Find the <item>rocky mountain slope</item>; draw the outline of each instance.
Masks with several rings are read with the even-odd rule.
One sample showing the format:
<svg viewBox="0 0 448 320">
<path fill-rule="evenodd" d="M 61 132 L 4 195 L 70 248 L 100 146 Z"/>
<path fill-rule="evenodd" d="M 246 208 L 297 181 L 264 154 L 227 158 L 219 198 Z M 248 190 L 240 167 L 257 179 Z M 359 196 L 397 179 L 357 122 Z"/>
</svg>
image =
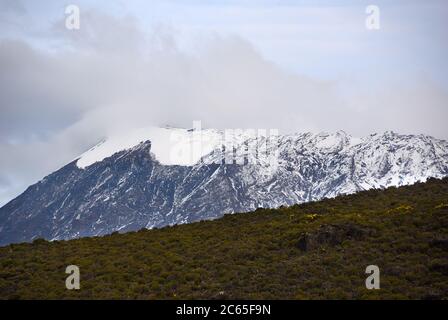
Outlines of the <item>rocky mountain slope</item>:
<svg viewBox="0 0 448 320">
<path fill-rule="evenodd" d="M 402 135 L 391 132 L 376 134 L 360 139 L 353 138 L 343 132 L 314 134 L 308 133 L 278 136 L 274 144 L 268 143 L 269 137 L 262 137 L 255 140 L 245 135 L 236 135 L 234 149 L 222 147 L 219 138 L 223 133 L 204 129 L 201 138 L 203 148 L 198 152 L 184 152 L 180 158 L 173 157 L 173 147 L 196 144 L 195 132 L 191 130 L 153 128 L 148 131 L 140 131 L 129 138 L 108 139 L 77 159 L 28 188 L 24 193 L 0 209 L 0 244 L 28 241 L 38 238 L 53 239 L 66 239 L 107 234 L 116 231 L 123 232 L 217 218 L 226 213 L 245 212 L 261 207 L 270 208 L 316 200 L 369 189 L 406 185 L 432 177 L 440 178 L 448 175 L 448 142 L 422 135 Z M 243 161 L 238 163 L 223 162 L 221 157 L 231 158 L 243 154 Z M 177 145 L 169 144 L 173 134 L 178 136 Z M 262 158 L 259 150 L 267 151 Z M 257 148 L 249 148 L 252 143 Z"/>
</svg>

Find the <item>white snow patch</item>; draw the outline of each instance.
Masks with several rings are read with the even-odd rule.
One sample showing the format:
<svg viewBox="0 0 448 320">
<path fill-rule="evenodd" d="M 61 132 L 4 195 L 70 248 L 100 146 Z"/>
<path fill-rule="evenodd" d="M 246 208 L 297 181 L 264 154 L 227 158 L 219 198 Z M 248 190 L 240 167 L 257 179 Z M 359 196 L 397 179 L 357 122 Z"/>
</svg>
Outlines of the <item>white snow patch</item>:
<svg viewBox="0 0 448 320">
<path fill-rule="evenodd" d="M 316 143 L 315 146 L 318 148 L 329 148 L 333 147 L 339 143 L 340 141 L 336 135 L 328 135 L 321 140 Z"/>
<path fill-rule="evenodd" d="M 151 151 L 160 163 L 168 165 L 182 165 L 186 166 L 193 165 L 199 161 L 201 157 L 211 152 L 222 141 L 222 133 L 216 130 L 205 129 L 198 131 L 175 128 L 164 128 L 151 127 L 133 130 L 123 135 L 111 136 L 80 156 L 77 162 L 77 166 L 83 169 L 112 155 L 121 151 L 130 149 L 145 141 L 151 140 Z"/>
</svg>

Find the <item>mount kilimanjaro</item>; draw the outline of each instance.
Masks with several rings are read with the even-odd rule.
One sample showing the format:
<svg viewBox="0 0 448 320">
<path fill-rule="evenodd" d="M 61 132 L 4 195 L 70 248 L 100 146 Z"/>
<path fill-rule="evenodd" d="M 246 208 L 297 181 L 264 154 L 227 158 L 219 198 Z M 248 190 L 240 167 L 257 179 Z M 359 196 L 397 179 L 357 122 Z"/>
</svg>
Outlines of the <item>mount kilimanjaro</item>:
<svg viewBox="0 0 448 320">
<path fill-rule="evenodd" d="M 252 211 L 260 207 L 271 208 L 327 198 L 374 188 L 382 188 L 411 184 L 431 177 L 440 178 L 448 175 L 448 142 L 424 135 L 403 135 L 388 131 L 382 134 L 375 134 L 359 139 L 340 131 L 333 133 L 304 133 L 277 136 L 275 145 L 266 143 L 269 138 L 265 136 L 255 140 L 246 134 L 234 135 L 233 148 L 224 148 L 220 143 L 223 132 L 216 130 L 200 130 L 201 152 L 190 152 L 189 146 L 194 145 L 198 136 L 194 130 L 167 128 L 148 128 L 134 131 L 122 136 L 110 137 L 68 164 L 30 187 L 23 193 L 0 209 L 0 245 L 31 241 L 37 238 L 56 240 L 105 235 L 116 231 L 124 232 L 217 218 L 227 213 Z M 220 162 L 222 156 L 231 158 L 238 153 L 244 156 L 243 163 Z M 266 148 L 268 156 L 259 160 L 257 151 Z M 183 151 L 184 156 L 173 157 L 173 147 Z M 247 148 L 250 144 L 255 145 L 255 149 Z M 176 144 L 171 140 L 175 136 Z"/>
</svg>

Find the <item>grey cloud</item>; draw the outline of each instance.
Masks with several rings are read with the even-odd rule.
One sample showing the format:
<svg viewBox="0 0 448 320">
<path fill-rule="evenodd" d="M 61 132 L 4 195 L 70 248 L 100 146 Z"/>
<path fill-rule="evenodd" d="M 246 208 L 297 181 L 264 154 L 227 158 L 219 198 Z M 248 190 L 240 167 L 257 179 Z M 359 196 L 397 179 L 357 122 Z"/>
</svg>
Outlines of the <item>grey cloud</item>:
<svg viewBox="0 0 448 320">
<path fill-rule="evenodd" d="M 80 117 L 80 109 L 77 102 L 73 102 L 70 98 L 75 92 L 68 74 L 63 71 L 65 62 L 38 52 L 22 42 L 5 40 L 0 43 L 0 89 L 2 115 L 0 122 L 0 140 L 26 137 L 32 134 L 42 134 L 46 132 L 53 132 L 66 126 Z"/>
<path fill-rule="evenodd" d="M 311 122 L 306 118 L 308 111 L 328 105 L 338 106 L 340 102 L 329 84 L 297 75 L 289 74 L 263 59 L 249 43 L 237 37 L 211 37 L 203 40 L 203 45 L 197 54 L 187 54 L 177 49 L 175 38 L 171 34 L 145 33 L 138 29 L 132 19 L 118 19 L 96 14 L 85 14 L 79 35 L 66 37 L 73 49 L 53 54 L 46 54 L 21 43 L 8 41 L 2 43 L 1 65 L 5 71 L 0 78 L 4 109 L 3 128 L 14 135 L 18 133 L 7 127 L 7 123 L 15 123 L 18 131 L 36 130 L 39 124 L 54 131 L 82 117 L 115 118 L 125 125 L 136 125 L 173 123 L 189 127 L 193 119 L 201 119 L 209 126 L 217 127 L 242 126 L 284 126 L 294 117 L 288 129 L 294 129 L 299 125 L 305 129 Z M 111 119 L 111 127 L 115 127 L 116 121 Z M 103 37 L 104 32 L 114 36 Z M 36 124 L 30 127 L 30 119 Z"/>
<path fill-rule="evenodd" d="M 21 1 L 17 0 L 0 0 L 0 10 L 3 14 L 10 13 L 18 14 L 22 15 L 26 13 L 26 10 Z"/>
<path fill-rule="evenodd" d="M 0 0 L 0 34 L 15 34 L 19 33 L 23 31 L 26 20 L 23 18 L 27 16 L 27 11 L 20 0 Z"/>
<path fill-rule="evenodd" d="M 361 135 L 366 134 L 366 132 L 375 132 L 389 130 L 393 130 L 397 132 L 411 134 L 429 134 L 437 138 L 448 139 L 448 128 L 445 121 L 448 117 L 448 93 L 445 89 L 429 79 L 423 76 L 411 83 L 391 83 L 380 90 L 355 94 L 350 98 L 349 102 L 356 111 L 354 118 L 356 121 L 349 127 L 354 134 Z"/>
</svg>

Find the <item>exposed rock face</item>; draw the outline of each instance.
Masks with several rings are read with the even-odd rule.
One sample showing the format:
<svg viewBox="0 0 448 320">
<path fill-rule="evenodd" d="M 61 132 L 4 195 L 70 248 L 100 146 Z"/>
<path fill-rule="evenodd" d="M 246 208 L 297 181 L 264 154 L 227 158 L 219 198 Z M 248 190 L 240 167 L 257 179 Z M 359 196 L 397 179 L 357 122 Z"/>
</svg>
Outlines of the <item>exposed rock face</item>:
<svg viewBox="0 0 448 320">
<path fill-rule="evenodd" d="M 432 271 L 438 272 L 444 275 L 448 275 L 448 264 L 444 263 L 434 263 L 436 264 L 431 265 L 429 269 Z"/>
<path fill-rule="evenodd" d="M 448 175 L 448 143 L 428 136 L 400 135 L 389 132 L 356 140 L 343 132 L 314 134 L 308 133 L 280 136 L 278 142 L 278 157 L 274 166 L 268 161 L 251 164 L 206 164 L 212 161 L 199 161 L 192 165 L 169 165 L 161 163 L 149 140 L 82 167 L 75 161 L 69 164 L 28 188 L 24 193 L 0 209 L 0 245 L 16 242 L 30 241 L 36 238 L 55 239 L 69 239 L 79 237 L 103 235 L 116 231 L 123 232 L 217 218 L 227 213 L 252 211 L 260 207 L 276 207 L 295 204 L 369 189 L 410 184 L 432 177 L 440 178 Z M 216 149 L 202 157 L 202 160 L 213 160 L 217 155 Z M 245 147 L 243 138 L 239 148 Z M 247 158 L 256 156 L 250 153 Z"/>
<path fill-rule="evenodd" d="M 430 242 L 430 246 L 437 247 L 442 249 L 448 251 L 448 239 L 436 239 Z"/>
<path fill-rule="evenodd" d="M 366 237 L 374 233 L 373 229 L 353 224 L 342 224 L 336 225 L 325 225 L 321 226 L 318 230 L 312 233 L 303 234 L 299 239 L 298 244 L 298 248 L 303 251 L 307 251 L 314 250 L 320 247 L 325 246 L 333 246 L 340 245 L 343 241 L 348 240 L 361 240 Z"/>
</svg>

